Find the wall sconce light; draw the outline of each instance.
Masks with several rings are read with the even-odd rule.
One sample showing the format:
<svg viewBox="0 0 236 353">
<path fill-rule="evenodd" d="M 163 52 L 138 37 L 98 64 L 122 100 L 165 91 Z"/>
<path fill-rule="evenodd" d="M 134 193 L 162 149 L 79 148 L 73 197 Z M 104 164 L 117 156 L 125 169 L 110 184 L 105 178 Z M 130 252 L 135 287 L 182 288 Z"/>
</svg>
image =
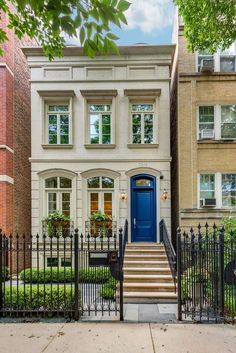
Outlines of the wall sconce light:
<svg viewBox="0 0 236 353">
<path fill-rule="evenodd" d="M 127 193 L 125 191 L 121 191 L 120 196 L 121 201 L 122 200 L 126 200 L 127 198 Z"/>
<path fill-rule="evenodd" d="M 161 198 L 165 201 L 169 198 L 169 195 L 167 191 L 166 190 L 165 188 L 162 194 Z"/>
</svg>

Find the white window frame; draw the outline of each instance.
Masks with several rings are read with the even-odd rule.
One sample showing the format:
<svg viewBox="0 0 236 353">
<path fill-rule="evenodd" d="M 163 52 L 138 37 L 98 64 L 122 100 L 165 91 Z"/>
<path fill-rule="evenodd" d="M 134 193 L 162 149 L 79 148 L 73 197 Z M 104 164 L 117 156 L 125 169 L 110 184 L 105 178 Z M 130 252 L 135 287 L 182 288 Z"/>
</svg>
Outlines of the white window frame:
<svg viewBox="0 0 236 353">
<path fill-rule="evenodd" d="M 73 135 L 72 137 L 73 125 L 72 127 L 73 120 L 72 118 L 73 114 L 72 110 L 73 98 L 71 97 L 61 97 L 59 98 L 55 97 L 52 97 L 48 98 L 43 98 L 43 122 L 44 120 L 43 129 L 43 134 L 42 145 L 50 148 L 63 147 L 71 146 L 73 141 L 72 140 Z M 48 110 L 49 105 L 68 105 L 68 111 L 67 113 L 69 117 L 69 140 L 68 144 L 61 144 L 60 141 L 60 126 L 59 119 L 57 119 L 57 144 L 50 144 L 49 141 L 49 133 L 48 129 L 49 121 L 49 114 L 53 115 L 54 112 L 49 112 L 49 108 Z M 57 114 L 59 113 L 55 113 L 55 115 Z"/>
<path fill-rule="evenodd" d="M 157 106 L 155 101 L 135 100 L 130 100 L 129 103 L 129 108 L 130 134 L 129 138 L 130 140 L 130 144 L 134 146 L 136 145 L 139 146 L 150 146 L 157 143 Z M 148 114 L 149 113 L 153 115 L 153 139 L 152 143 L 144 143 L 144 114 Z M 141 115 L 141 143 L 133 143 L 133 122 L 132 115 L 136 113 Z M 153 105 L 153 109 L 154 110 L 145 112 L 133 111 L 132 109 L 132 105 Z"/>
<path fill-rule="evenodd" d="M 71 188 L 59 188 L 61 187 L 53 188 L 48 188 L 45 186 L 46 180 L 50 178 L 51 177 L 45 178 L 44 183 L 44 188 L 46 204 L 45 207 L 47 217 L 49 214 L 49 195 L 50 193 L 54 193 L 57 195 L 56 198 L 56 211 L 62 212 L 62 194 L 64 193 L 68 193 L 70 196 L 70 217 L 71 219 L 72 207 L 72 189 L 73 187 L 72 180 L 73 179 L 62 176 L 51 176 L 57 178 L 57 182 L 59 186 L 60 178 L 66 178 L 71 180 Z"/>
<path fill-rule="evenodd" d="M 88 116 L 89 122 L 88 121 L 89 129 L 89 142 L 92 146 L 93 145 L 91 142 L 91 133 L 90 135 L 91 122 L 90 117 L 91 119 L 91 115 L 98 115 L 99 117 L 99 132 L 98 137 L 99 135 L 99 140 L 98 144 L 101 145 L 108 145 L 112 143 L 112 108 L 112 104 L 106 103 L 88 103 L 88 109 L 87 107 L 88 112 Z M 103 137 L 103 133 L 102 128 L 103 127 L 102 120 L 102 116 L 105 115 L 109 115 L 110 117 L 110 142 L 107 144 L 103 143 L 102 141 Z M 110 105 L 111 107 L 111 109 L 108 111 L 102 111 L 92 112 L 89 110 L 89 106 L 92 105 Z"/>
<path fill-rule="evenodd" d="M 199 108 L 203 106 L 214 106 L 214 137 L 211 139 L 214 140 L 220 140 L 225 141 L 236 140 L 236 136 L 235 138 L 222 138 L 221 135 L 221 107 L 224 106 L 236 105 L 236 103 L 216 104 L 212 104 L 208 103 L 210 104 L 199 104 L 197 107 L 196 116 L 197 114 L 197 140 L 200 141 L 205 141 L 205 139 L 201 139 L 200 137 L 199 120 Z"/>
<path fill-rule="evenodd" d="M 236 172 L 229 172 L 225 173 L 225 172 L 221 174 L 221 197 L 222 207 L 225 208 L 235 208 L 235 205 L 231 206 L 226 206 L 224 205 L 223 207 L 223 190 L 222 186 L 223 182 L 223 175 L 228 175 L 232 174 L 236 175 Z"/>
<path fill-rule="evenodd" d="M 104 208 L 104 194 L 107 193 L 111 193 L 112 195 L 112 218 L 114 217 L 115 213 L 115 204 L 114 200 L 115 186 L 115 179 L 109 176 L 101 175 L 103 176 L 97 175 L 91 176 L 93 177 L 98 177 L 100 178 L 99 181 L 101 183 L 102 177 L 106 177 L 112 179 L 113 179 L 114 185 L 114 187 L 112 188 L 102 188 L 102 184 L 100 184 L 100 187 L 98 188 L 88 188 L 88 184 L 87 183 L 88 201 L 87 205 L 88 209 L 88 213 L 89 217 L 91 215 L 90 194 L 93 193 L 98 193 L 98 210 L 101 210 L 101 212 L 105 213 Z M 87 182 L 91 177 L 88 177 L 86 181 Z"/>
<path fill-rule="evenodd" d="M 85 105 L 85 140 L 86 142 L 85 147 L 96 148 L 100 146 L 105 148 L 107 147 L 108 148 L 114 146 L 115 142 L 115 123 L 116 101 L 115 97 L 114 97 L 106 99 L 99 99 L 97 96 L 95 99 L 91 98 L 85 99 L 84 103 Z M 100 143 L 101 140 L 102 142 L 102 129 L 99 128 L 99 142 L 98 144 L 92 144 L 90 138 L 90 116 L 89 105 L 94 105 L 110 105 L 111 109 L 109 113 L 110 115 L 110 133 L 111 139 L 109 144 L 106 144 Z M 101 121 L 101 118 L 102 112 L 98 112 Z M 99 127 L 102 125 L 100 121 L 99 123 Z"/>
<path fill-rule="evenodd" d="M 233 53 L 231 54 L 225 54 L 220 50 L 219 50 L 215 53 L 211 55 L 212 54 L 207 55 L 209 54 L 204 55 L 203 53 L 203 55 L 196 52 L 196 72 L 199 72 L 198 67 L 198 56 L 206 56 L 206 58 L 210 56 L 213 56 L 214 62 L 214 72 L 236 72 L 236 40 L 232 45 Z M 226 57 L 228 56 L 234 56 L 235 62 L 235 70 L 233 71 L 221 71 L 220 66 L 220 61 L 221 57 Z"/>
<path fill-rule="evenodd" d="M 217 173 L 206 171 L 207 172 L 203 171 L 202 172 L 198 174 L 198 208 L 203 209 L 200 204 L 200 176 L 208 174 L 209 175 L 215 175 L 215 192 L 216 206 L 213 208 L 226 209 L 231 209 L 235 207 L 236 206 L 223 206 L 222 197 L 222 175 L 232 174 L 236 174 L 236 171 L 228 172 L 215 172 Z M 206 208 L 206 211 L 210 209 Z"/>
</svg>

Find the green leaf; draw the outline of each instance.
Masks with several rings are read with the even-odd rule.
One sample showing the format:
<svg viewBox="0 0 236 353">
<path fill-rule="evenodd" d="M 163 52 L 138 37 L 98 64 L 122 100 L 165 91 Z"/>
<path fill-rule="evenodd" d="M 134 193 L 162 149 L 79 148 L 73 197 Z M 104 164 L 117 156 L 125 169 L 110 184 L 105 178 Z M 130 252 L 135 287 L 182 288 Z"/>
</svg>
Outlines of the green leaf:
<svg viewBox="0 0 236 353">
<path fill-rule="evenodd" d="M 84 43 L 85 37 L 85 31 L 84 27 L 81 27 L 79 36 L 81 45 L 85 44 Z"/>
<path fill-rule="evenodd" d="M 120 11 L 124 12 L 129 8 L 131 4 L 127 1 L 125 0 L 120 0 L 117 7 Z"/>
</svg>

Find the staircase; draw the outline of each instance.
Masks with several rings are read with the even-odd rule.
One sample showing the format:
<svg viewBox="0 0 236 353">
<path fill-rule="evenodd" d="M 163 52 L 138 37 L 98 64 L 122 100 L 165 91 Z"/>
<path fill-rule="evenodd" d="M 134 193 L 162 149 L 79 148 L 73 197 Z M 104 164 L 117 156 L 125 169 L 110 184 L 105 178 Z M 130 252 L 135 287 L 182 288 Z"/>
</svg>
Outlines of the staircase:
<svg viewBox="0 0 236 353">
<path fill-rule="evenodd" d="M 169 265 L 164 245 L 155 243 L 128 243 L 126 247 L 124 259 L 124 281 L 123 285 L 124 291 L 124 303 L 173 303 L 177 302 L 177 294 L 175 291 L 175 287 Z"/>
</svg>

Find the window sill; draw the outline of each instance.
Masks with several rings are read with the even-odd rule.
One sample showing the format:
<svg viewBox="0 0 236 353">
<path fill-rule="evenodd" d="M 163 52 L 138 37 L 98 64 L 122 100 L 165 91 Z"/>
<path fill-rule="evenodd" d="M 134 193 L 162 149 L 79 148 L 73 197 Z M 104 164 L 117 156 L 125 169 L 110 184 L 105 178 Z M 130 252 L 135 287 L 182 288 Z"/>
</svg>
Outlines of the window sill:
<svg viewBox="0 0 236 353">
<path fill-rule="evenodd" d="M 114 149 L 116 148 L 116 144 L 86 144 L 83 146 L 87 149 Z"/>
<path fill-rule="evenodd" d="M 127 148 L 134 149 L 147 149 L 158 148 L 159 146 L 160 145 L 156 143 L 154 144 L 127 144 Z"/>
<path fill-rule="evenodd" d="M 210 140 L 206 139 L 200 139 L 202 140 L 197 140 L 197 143 L 200 144 L 217 144 L 236 143 L 236 139 L 221 139 L 217 140 L 211 139 L 213 140 L 209 139 Z"/>
<path fill-rule="evenodd" d="M 42 144 L 42 148 L 45 149 L 72 149 L 73 147 L 73 145 L 71 144 L 60 145 L 58 144 Z"/>
</svg>

